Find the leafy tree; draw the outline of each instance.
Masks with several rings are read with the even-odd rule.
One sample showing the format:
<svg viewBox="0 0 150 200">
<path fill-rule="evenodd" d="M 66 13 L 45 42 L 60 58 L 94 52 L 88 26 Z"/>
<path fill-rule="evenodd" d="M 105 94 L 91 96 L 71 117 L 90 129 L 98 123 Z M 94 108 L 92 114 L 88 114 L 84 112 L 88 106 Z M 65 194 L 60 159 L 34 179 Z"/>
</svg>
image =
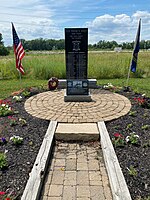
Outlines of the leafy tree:
<svg viewBox="0 0 150 200">
<path fill-rule="evenodd" d="M 0 45 L 3 45 L 2 39 L 3 41 L 2 35 L 0 32 Z"/>
<path fill-rule="evenodd" d="M 9 50 L 5 47 L 2 40 L 3 40 L 2 35 L 0 32 L 0 56 L 5 56 L 9 54 Z"/>
</svg>

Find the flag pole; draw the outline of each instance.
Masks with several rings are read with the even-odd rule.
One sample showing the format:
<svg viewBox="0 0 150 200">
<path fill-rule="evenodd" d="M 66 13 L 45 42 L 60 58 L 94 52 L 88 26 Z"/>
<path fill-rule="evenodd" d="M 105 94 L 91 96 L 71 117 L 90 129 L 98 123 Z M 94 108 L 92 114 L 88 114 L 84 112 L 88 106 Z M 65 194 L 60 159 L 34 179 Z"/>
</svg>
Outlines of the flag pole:
<svg viewBox="0 0 150 200">
<path fill-rule="evenodd" d="M 21 72 L 19 70 L 19 74 L 20 84 L 21 82 Z"/>
<path fill-rule="evenodd" d="M 18 69 L 20 83 L 20 89 L 22 89 L 22 78 L 21 73 Z"/>
<path fill-rule="evenodd" d="M 132 58 L 131 58 L 129 67 L 128 72 L 128 74 L 127 78 L 126 87 L 128 87 L 130 75 L 131 68 Z"/>
</svg>

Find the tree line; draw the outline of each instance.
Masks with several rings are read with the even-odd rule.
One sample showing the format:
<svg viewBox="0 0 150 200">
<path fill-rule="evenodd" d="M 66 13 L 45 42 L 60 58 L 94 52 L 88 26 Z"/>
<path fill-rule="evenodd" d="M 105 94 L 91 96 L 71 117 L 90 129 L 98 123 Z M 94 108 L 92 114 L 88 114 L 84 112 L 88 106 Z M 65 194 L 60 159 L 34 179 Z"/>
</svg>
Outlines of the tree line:
<svg viewBox="0 0 150 200">
<path fill-rule="evenodd" d="M 65 48 L 65 40 L 63 39 L 56 40 L 54 39 L 48 39 L 38 38 L 40 39 L 29 40 L 21 39 L 22 44 L 23 46 L 26 51 L 41 51 L 48 50 L 46 51 L 53 50 L 64 50 Z M 88 44 L 89 50 L 114 50 L 115 47 L 121 47 L 122 49 L 133 50 L 134 46 L 134 41 L 132 42 L 124 42 L 121 44 L 117 43 L 116 41 L 112 41 L 100 40 L 100 41 L 94 44 Z M 9 51 L 13 49 L 13 47 L 5 47 L 3 41 L 2 35 L 0 32 L 0 55 L 4 55 L 4 56 L 9 54 Z M 141 40 L 140 43 L 140 49 L 146 49 L 144 50 L 150 49 L 150 40 Z"/>
<path fill-rule="evenodd" d="M 89 49 L 109 49 L 114 50 L 115 47 L 121 47 L 123 49 L 132 50 L 134 47 L 134 43 L 136 42 L 132 41 L 134 42 L 124 42 L 121 44 L 119 44 L 115 41 L 110 41 L 100 40 L 100 41 L 94 44 L 93 45 L 89 44 Z M 150 40 L 141 40 L 140 43 L 140 49 L 146 49 L 144 50 L 150 49 Z"/>
<path fill-rule="evenodd" d="M 23 39 L 21 40 L 22 42 L 22 44 L 25 50 L 64 50 L 65 48 L 65 44 L 64 39 L 57 40 L 53 39 L 48 39 L 38 38 L 40 39 L 36 39 L 28 41 L 27 41 Z"/>
<path fill-rule="evenodd" d="M 47 39 L 39 38 L 41 39 L 36 39 L 28 41 L 24 40 L 22 40 L 22 44 L 23 44 L 25 50 L 64 50 L 65 48 L 65 40 L 63 39 L 58 40 L 52 39 Z M 103 50 L 107 49 L 114 50 L 115 47 L 120 47 L 123 49 L 132 50 L 134 47 L 134 41 L 132 42 L 124 42 L 121 44 L 119 44 L 115 41 L 110 41 L 100 40 L 100 41 L 94 44 L 89 44 L 88 46 L 90 50 L 96 50 L 103 49 Z M 150 49 L 150 40 L 144 41 L 146 40 L 141 40 L 140 43 L 140 49 Z"/>
</svg>

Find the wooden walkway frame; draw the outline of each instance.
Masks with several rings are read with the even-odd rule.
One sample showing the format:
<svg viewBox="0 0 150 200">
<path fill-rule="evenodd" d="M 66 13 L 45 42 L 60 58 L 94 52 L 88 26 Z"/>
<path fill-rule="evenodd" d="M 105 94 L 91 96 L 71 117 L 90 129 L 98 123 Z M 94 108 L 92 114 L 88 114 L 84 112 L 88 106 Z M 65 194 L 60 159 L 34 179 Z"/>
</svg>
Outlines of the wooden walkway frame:
<svg viewBox="0 0 150 200">
<path fill-rule="evenodd" d="M 40 196 L 41 189 L 43 184 L 45 174 L 48 164 L 51 153 L 52 148 L 53 144 L 55 130 L 57 125 L 57 122 L 55 121 L 51 121 L 48 127 L 47 131 L 45 135 L 41 146 L 39 152 L 37 156 L 33 167 L 31 172 L 23 194 L 21 200 L 38 200 Z"/>
<path fill-rule="evenodd" d="M 100 134 L 100 140 L 102 148 L 104 159 L 105 164 L 107 171 L 109 179 L 113 197 L 113 200 L 132 200 L 130 194 L 124 177 L 121 169 L 116 155 L 111 141 L 106 127 L 104 121 L 100 121 L 102 122 L 98 122 L 98 127 Z"/>
</svg>

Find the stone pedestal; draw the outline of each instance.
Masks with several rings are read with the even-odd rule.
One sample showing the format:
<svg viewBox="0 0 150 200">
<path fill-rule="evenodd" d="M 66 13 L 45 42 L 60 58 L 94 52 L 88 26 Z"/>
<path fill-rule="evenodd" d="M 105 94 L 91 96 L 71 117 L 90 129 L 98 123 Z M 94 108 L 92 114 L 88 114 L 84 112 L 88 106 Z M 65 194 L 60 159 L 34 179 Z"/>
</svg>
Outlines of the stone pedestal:
<svg viewBox="0 0 150 200">
<path fill-rule="evenodd" d="M 90 94 L 86 95 L 68 95 L 67 96 L 66 91 L 65 89 L 64 101 L 67 102 L 91 102 L 92 100 L 91 95 Z"/>
</svg>

